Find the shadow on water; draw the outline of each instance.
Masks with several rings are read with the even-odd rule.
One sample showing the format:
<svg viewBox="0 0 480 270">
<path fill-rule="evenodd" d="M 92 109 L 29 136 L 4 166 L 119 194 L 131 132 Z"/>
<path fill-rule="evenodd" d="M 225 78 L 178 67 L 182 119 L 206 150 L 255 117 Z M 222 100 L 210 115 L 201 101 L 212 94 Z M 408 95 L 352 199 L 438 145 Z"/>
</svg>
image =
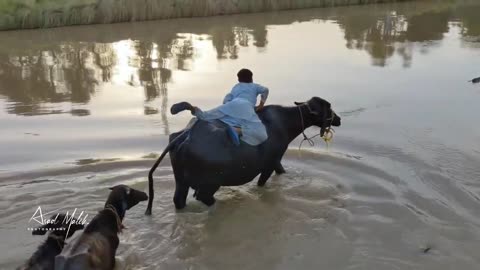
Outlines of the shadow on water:
<svg viewBox="0 0 480 270">
<path fill-rule="evenodd" d="M 258 14 L 124 24 L 88 26 L 52 29 L 37 31 L 17 31 L 0 33 L 0 95 L 7 98 L 7 113 L 26 116 L 69 113 L 74 116 L 87 116 L 91 114 L 84 105 L 89 103 L 101 84 L 112 82 L 113 71 L 119 67 L 118 58 L 120 52 L 114 48 L 115 43 L 129 40 L 131 55 L 127 65 L 137 73 L 126 79 L 131 86 L 143 87 L 145 96 L 144 115 L 160 114 L 168 135 L 167 111 L 168 103 L 168 86 L 173 80 L 175 70 L 188 71 L 202 49 L 195 47 L 195 41 L 206 38 L 214 48 L 217 59 L 238 59 L 240 47 L 255 47 L 261 51 L 268 48 L 268 26 L 316 20 L 334 21 L 343 30 L 346 48 L 366 51 L 372 59 L 372 65 L 382 67 L 388 65 L 388 59 L 397 54 L 403 59 L 404 68 L 412 66 L 414 47 L 420 42 L 422 53 L 426 53 L 440 43 L 452 23 L 459 25 L 465 46 L 478 47 L 480 42 L 480 5 L 467 6 L 446 2 L 413 2 L 400 4 L 305 10 Z M 157 99 L 161 100 L 160 110 L 150 104 Z M 69 109 L 53 105 L 71 104 Z"/>
</svg>

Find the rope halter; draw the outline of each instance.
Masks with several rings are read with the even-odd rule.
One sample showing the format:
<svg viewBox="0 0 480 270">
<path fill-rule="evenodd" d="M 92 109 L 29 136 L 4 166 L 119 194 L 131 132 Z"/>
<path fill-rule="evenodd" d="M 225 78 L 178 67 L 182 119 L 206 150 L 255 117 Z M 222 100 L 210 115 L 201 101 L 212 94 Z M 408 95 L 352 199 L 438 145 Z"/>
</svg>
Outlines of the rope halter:
<svg viewBox="0 0 480 270">
<path fill-rule="evenodd" d="M 116 219 L 117 231 L 121 233 L 125 227 L 124 226 L 116 209 L 113 205 L 109 204 L 105 206 L 105 210 L 108 210 L 115 214 Z"/>
<path fill-rule="evenodd" d="M 328 147 L 328 143 L 333 139 L 334 130 L 331 126 L 333 122 L 335 115 L 334 111 L 330 108 L 330 112 L 331 114 L 330 118 L 326 118 L 325 121 L 330 121 L 322 137 L 321 134 L 321 129 L 319 133 L 309 138 L 305 133 L 305 126 L 303 114 L 301 107 L 306 106 L 309 112 L 313 114 L 319 114 L 312 110 L 308 103 L 305 102 L 297 106 L 299 110 L 302 128 L 302 134 L 304 138 L 303 139 L 299 146 L 299 151 L 304 141 L 308 142 L 310 146 L 314 146 L 315 142 L 314 144 L 313 138 L 319 136 L 324 140 Z"/>
</svg>

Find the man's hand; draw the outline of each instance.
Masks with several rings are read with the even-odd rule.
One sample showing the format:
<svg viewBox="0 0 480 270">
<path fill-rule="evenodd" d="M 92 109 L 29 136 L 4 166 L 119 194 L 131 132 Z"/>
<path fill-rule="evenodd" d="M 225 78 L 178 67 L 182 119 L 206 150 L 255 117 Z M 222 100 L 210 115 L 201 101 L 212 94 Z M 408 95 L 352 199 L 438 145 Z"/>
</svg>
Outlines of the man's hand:
<svg viewBox="0 0 480 270">
<path fill-rule="evenodd" d="M 255 111 L 257 112 L 261 111 L 264 107 L 264 103 L 260 103 L 259 105 L 255 107 Z"/>
<path fill-rule="evenodd" d="M 263 100 L 261 100 L 259 105 L 255 107 L 255 111 L 257 112 L 261 111 L 264 107 L 265 101 Z"/>
</svg>

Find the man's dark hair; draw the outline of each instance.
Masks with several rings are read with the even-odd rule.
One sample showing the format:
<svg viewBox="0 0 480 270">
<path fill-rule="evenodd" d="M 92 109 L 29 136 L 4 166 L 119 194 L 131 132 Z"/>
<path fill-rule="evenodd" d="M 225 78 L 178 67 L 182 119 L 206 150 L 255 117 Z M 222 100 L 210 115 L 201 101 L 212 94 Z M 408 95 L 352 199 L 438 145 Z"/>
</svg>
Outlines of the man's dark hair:
<svg viewBox="0 0 480 270">
<path fill-rule="evenodd" d="M 248 83 L 252 83 L 253 81 L 253 73 L 248 69 L 241 69 L 237 74 L 238 80 L 239 82 Z"/>
</svg>

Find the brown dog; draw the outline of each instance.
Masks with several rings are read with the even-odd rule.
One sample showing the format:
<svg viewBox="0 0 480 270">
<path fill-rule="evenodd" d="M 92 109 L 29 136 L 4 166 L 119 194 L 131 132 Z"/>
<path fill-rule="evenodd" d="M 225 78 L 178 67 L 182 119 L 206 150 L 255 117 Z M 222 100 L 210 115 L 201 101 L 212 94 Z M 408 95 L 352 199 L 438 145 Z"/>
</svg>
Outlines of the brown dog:
<svg viewBox="0 0 480 270">
<path fill-rule="evenodd" d="M 87 226 L 82 235 L 65 247 L 61 254 L 56 257 L 55 262 L 55 270 L 109 270 L 114 269 L 115 263 L 115 256 L 119 243 L 118 233 L 123 229 L 122 221 L 127 210 L 139 203 L 148 199 L 147 194 L 124 185 L 119 185 L 112 188 L 104 209 L 99 212 Z"/>
<path fill-rule="evenodd" d="M 78 220 L 64 214 L 55 214 L 49 219 L 54 221 L 54 222 L 43 225 L 33 230 L 32 235 L 45 235 L 47 231 L 51 231 L 48 235 L 47 239 L 39 246 L 37 250 L 25 264 L 16 270 L 54 270 L 55 258 L 63 249 L 65 244 L 65 240 L 73 235 L 75 231 L 83 229 L 84 225 L 80 224 Z"/>
</svg>

